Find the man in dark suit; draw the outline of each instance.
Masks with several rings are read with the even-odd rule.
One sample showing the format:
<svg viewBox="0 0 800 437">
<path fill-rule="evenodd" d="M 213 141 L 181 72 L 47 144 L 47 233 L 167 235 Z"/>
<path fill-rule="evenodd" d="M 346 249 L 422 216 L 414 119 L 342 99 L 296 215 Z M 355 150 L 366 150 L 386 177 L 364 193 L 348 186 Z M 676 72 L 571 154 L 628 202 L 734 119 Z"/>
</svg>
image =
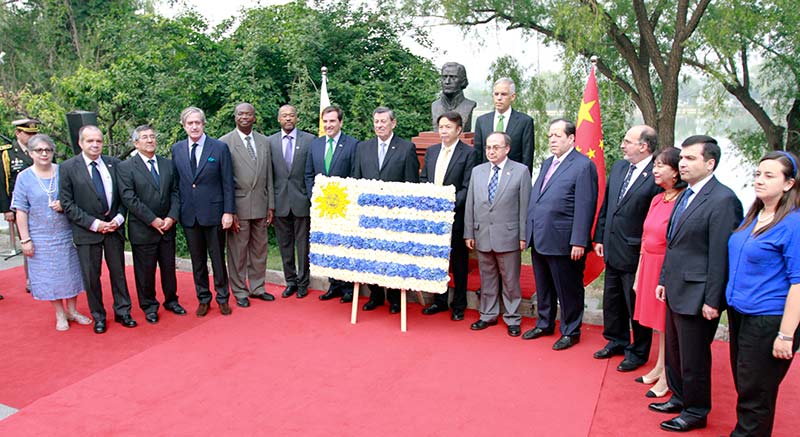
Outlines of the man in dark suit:
<svg viewBox="0 0 800 437">
<path fill-rule="evenodd" d="M 523 339 L 533 339 L 554 333 L 557 305 L 557 300 L 561 305 L 561 336 L 553 346 L 554 351 L 566 349 L 580 342 L 580 330 L 583 315 L 585 290 L 583 283 L 583 276 L 587 251 L 591 246 L 591 233 L 596 209 L 598 176 L 595 165 L 585 156 L 574 149 L 575 124 L 567 120 L 558 119 L 551 122 L 549 130 L 549 147 L 553 155 L 543 162 L 539 175 L 532 189 L 528 210 L 528 244 L 530 248 L 536 284 L 538 318 L 536 326 L 524 334 Z"/>
<path fill-rule="evenodd" d="M 727 241 L 732 232 L 742 220 L 743 212 L 741 203 L 733 192 L 715 178 L 713 173 L 719 163 L 721 152 L 716 140 L 704 134 L 688 137 L 683 143 L 679 168 L 681 179 L 688 183 L 688 188 L 678 197 L 668 225 L 666 253 L 656 294 L 658 298 L 667 302 L 666 328 L 666 352 L 665 363 L 667 379 L 672 395 L 667 402 L 649 404 L 650 409 L 659 412 L 680 415 L 661 423 L 661 429 L 682 432 L 705 427 L 707 416 L 711 408 L 711 346 L 719 321 L 720 312 L 724 310 L 728 263 Z"/>
<path fill-rule="evenodd" d="M 274 224 L 282 260 L 283 270 L 286 286 L 281 296 L 286 299 L 296 292 L 296 297 L 301 299 L 307 296 L 310 277 L 309 265 L 310 198 L 307 192 L 305 180 L 306 161 L 310 144 L 315 137 L 296 128 L 298 117 L 296 108 L 290 105 L 284 105 L 279 109 L 278 121 L 282 129 L 268 137 L 272 158 L 273 181 L 275 193 L 275 211 Z"/>
<path fill-rule="evenodd" d="M 358 140 L 341 132 L 343 117 L 343 111 L 337 106 L 329 106 L 323 109 L 321 117 L 326 135 L 314 139 L 311 143 L 305 169 L 305 180 L 307 195 L 310 200 L 312 195 L 314 183 L 314 177 L 318 174 L 347 178 L 352 176 L 355 164 L 355 157 L 358 144 Z M 329 289 L 318 298 L 322 300 L 329 300 L 340 296 L 340 303 L 352 302 L 353 290 L 353 283 L 329 278 Z"/>
<path fill-rule="evenodd" d="M 359 143 L 353 177 L 361 179 L 371 179 L 394 182 L 419 182 L 419 163 L 416 153 L 416 146 L 409 141 L 394 135 L 393 131 L 397 123 L 394 112 L 386 107 L 378 107 L 373 112 L 373 127 L 376 137 L 372 139 Z M 382 305 L 388 298 L 390 305 L 390 314 L 400 313 L 400 300 L 399 289 L 386 289 L 370 283 L 370 299 L 362 308 L 366 311 L 371 311 Z"/>
<path fill-rule="evenodd" d="M 140 307 L 145 313 L 147 322 L 157 324 L 159 303 L 156 297 L 156 266 L 160 268 L 161 286 L 164 297 L 164 308 L 178 315 L 185 315 L 186 311 L 178 302 L 176 277 L 175 248 L 175 224 L 178 218 L 179 202 L 178 185 L 171 160 L 156 155 L 156 133 L 150 125 L 142 125 L 134 129 L 131 137 L 138 154 L 118 165 L 118 179 L 121 199 L 128 212 L 128 237 L 131 243 L 134 266 L 136 288 Z"/>
<path fill-rule="evenodd" d="M 124 225 L 125 208 L 120 199 L 117 177 L 118 159 L 102 154 L 103 144 L 103 135 L 99 128 L 93 125 L 85 125 L 79 131 L 79 143 L 82 153 L 67 160 L 60 167 L 60 200 L 65 213 L 72 224 L 73 240 L 77 250 L 81 267 L 82 277 L 94 323 L 94 332 L 100 334 L 106 331 L 106 312 L 104 307 L 100 280 L 102 259 L 105 258 L 110 276 L 114 306 L 114 321 L 130 328 L 137 326 L 130 314 L 131 302 L 125 275 L 124 248 Z"/>
<path fill-rule="evenodd" d="M 426 151 L 425 158 L 419 181 L 443 185 L 452 185 L 456 188 L 455 214 L 452 231 L 450 258 L 450 269 L 453 274 L 454 283 L 451 319 L 455 321 L 463 320 L 467 302 L 466 294 L 468 270 L 469 252 L 464 240 L 464 212 L 471 175 L 475 160 L 473 148 L 459 140 L 462 130 L 462 118 L 458 112 L 450 111 L 440 115 L 437 124 L 442 143 L 429 147 Z M 434 303 L 422 309 L 423 314 L 430 315 L 448 310 L 448 292 L 440 294 L 435 294 Z"/>
<path fill-rule="evenodd" d="M 603 359 L 624 354 L 625 358 L 617 367 L 617 371 L 626 372 L 639 368 L 648 361 L 652 339 L 652 329 L 643 326 L 633 319 L 636 296 L 633 289 L 639 258 L 643 224 L 652 199 L 661 189 L 654 183 L 652 174 L 653 154 L 657 147 L 657 135 L 654 128 L 644 125 L 629 128 L 622 142 L 623 159 L 616 162 L 611 169 L 602 206 L 599 214 L 595 231 L 595 252 L 606 264 L 603 300 L 604 337 L 608 340 L 608 344 L 594 354 L 594 358 Z M 633 333 L 633 342 L 631 342 L 631 329 Z"/>
<path fill-rule="evenodd" d="M 172 159 L 178 176 L 180 200 L 180 221 L 184 231 L 191 259 L 196 292 L 199 303 L 196 313 L 198 317 L 204 317 L 208 312 L 212 295 L 209 288 L 207 258 L 211 258 L 217 302 L 222 315 L 230 315 L 228 279 L 223 255 L 225 242 L 224 231 L 232 226 L 235 209 L 235 189 L 230 152 L 226 144 L 204 134 L 205 114 L 200 108 L 188 107 L 181 112 L 181 123 L 188 137 L 172 145 Z"/>
<path fill-rule="evenodd" d="M 486 138 L 494 131 L 505 132 L 511 139 L 512 143 L 508 158 L 523 164 L 528 168 L 529 175 L 532 171 L 534 148 L 534 123 L 531 117 L 512 109 L 511 105 L 516 98 L 515 85 L 512 79 L 505 77 L 495 81 L 493 91 L 494 111 L 481 115 L 476 121 L 474 143 L 476 154 L 476 165 L 487 161 L 484 149 Z"/>
<path fill-rule="evenodd" d="M 227 235 L 227 257 L 231 287 L 238 307 L 250 307 L 249 297 L 266 301 L 274 301 L 274 296 L 264 290 L 268 249 L 268 225 L 272 222 L 275 205 L 273 183 L 271 152 L 266 136 L 252 129 L 256 119 L 255 107 L 248 103 L 239 103 L 234 110 L 236 128 L 219 139 L 227 144 L 231 153 L 236 200 L 236 212 L 232 226 Z"/>
<path fill-rule="evenodd" d="M 526 247 L 527 211 L 531 188 L 529 175 L 525 166 L 507 158 L 511 140 L 507 133 L 497 132 L 487 137 L 486 150 L 488 162 L 477 166 L 473 169 L 466 201 L 464 232 L 465 243 L 470 250 L 477 249 L 481 278 L 480 319 L 469 326 L 473 330 L 482 330 L 497 324 L 500 306 L 498 297 L 501 293 L 505 310 L 503 317 L 509 335 L 516 338 L 521 332 L 519 307 L 521 303 L 520 275 L 521 263 L 521 253 Z"/>
</svg>

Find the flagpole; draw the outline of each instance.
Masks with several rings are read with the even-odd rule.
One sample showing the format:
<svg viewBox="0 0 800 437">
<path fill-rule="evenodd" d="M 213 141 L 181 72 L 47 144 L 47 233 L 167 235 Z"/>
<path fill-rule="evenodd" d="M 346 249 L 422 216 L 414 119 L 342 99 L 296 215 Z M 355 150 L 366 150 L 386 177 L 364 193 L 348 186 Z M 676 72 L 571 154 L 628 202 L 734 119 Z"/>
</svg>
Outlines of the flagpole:
<svg viewBox="0 0 800 437">
<path fill-rule="evenodd" d="M 595 55 L 594 55 L 590 57 L 590 61 L 592 65 L 591 69 L 596 70 L 596 66 L 599 58 Z"/>
<path fill-rule="evenodd" d="M 330 101 L 327 90 L 327 76 L 328 70 L 326 66 L 321 66 L 321 76 L 322 74 L 320 93 L 319 121 L 318 135 L 321 136 L 325 135 L 322 120 L 322 112 L 326 107 L 330 105 Z"/>
</svg>

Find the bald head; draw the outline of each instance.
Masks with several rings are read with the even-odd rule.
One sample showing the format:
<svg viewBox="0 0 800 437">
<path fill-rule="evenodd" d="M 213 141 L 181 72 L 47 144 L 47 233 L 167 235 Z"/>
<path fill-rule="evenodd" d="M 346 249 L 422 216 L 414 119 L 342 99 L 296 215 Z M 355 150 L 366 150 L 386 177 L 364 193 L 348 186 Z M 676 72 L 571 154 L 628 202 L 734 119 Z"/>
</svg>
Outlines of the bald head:
<svg viewBox="0 0 800 437">
<path fill-rule="evenodd" d="M 644 159 L 651 155 L 657 142 L 657 138 L 655 130 L 651 127 L 646 125 L 638 125 L 630 128 L 626 133 L 621 145 L 623 153 L 623 158 L 632 164 L 637 164 Z"/>
</svg>

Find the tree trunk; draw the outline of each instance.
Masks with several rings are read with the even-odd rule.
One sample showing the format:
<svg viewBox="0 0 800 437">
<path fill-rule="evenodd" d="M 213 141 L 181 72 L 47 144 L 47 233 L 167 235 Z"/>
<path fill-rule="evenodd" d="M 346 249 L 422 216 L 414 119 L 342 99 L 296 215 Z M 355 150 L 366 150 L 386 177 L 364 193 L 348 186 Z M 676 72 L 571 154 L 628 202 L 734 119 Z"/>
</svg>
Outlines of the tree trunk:
<svg viewBox="0 0 800 437">
<path fill-rule="evenodd" d="M 728 92 L 736 97 L 742 105 L 753 117 L 757 122 L 764 133 L 770 150 L 783 150 L 783 136 L 786 129 L 782 126 L 775 124 L 771 119 L 769 115 L 764 109 L 751 95 L 748 89 L 741 85 L 729 83 L 723 83 L 723 85 Z"/>
<path fill-rule="evenodd" d="M 795 98 L 793 105 L 786 118 L 787 122 L 787 129 L 786 150 L 791 152 L 796 155 L 800 154 L 800 98 Z"/>
</svg>

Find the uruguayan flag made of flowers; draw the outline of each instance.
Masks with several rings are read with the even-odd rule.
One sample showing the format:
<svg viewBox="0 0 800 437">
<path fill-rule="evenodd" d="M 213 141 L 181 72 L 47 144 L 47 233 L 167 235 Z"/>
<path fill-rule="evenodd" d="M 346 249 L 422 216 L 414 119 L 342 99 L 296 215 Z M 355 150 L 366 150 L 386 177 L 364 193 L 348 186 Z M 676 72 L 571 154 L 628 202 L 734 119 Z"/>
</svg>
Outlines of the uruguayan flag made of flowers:
<svg viewBox="0 0 800 437">
<path fill-rule="evenodd" d="M 447 292 L 450 245 L 455 194 L 455 187 L 420 184 L 351 179 L 316 175 L 312 196 L 310 244 L 310 257 L 311 271 L 314 275 L 393 288 L 442 293 Z"/>
</svg>

